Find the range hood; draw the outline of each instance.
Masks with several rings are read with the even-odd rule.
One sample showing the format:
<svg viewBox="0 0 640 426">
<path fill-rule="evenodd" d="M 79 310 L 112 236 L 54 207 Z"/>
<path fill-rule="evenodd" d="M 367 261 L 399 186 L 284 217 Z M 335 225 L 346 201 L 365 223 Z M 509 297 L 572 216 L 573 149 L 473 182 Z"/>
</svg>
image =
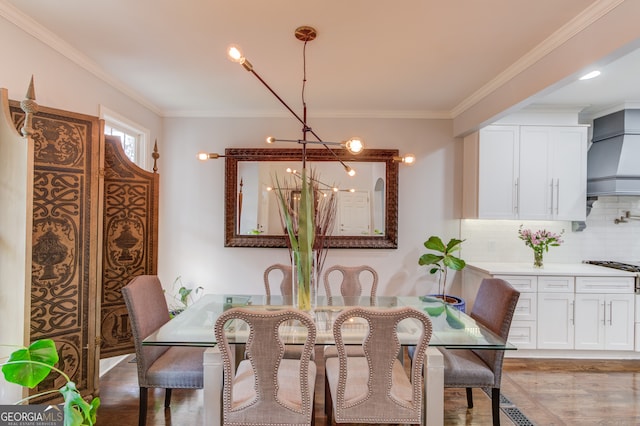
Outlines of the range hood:
<svg viewBox="0 0 640 426">
<path fill-rule="evenodd" d="M 587 173 L 587 196 L 618 195 L 635 195 L 640 196 L 640 109 L 626 109 L 595 119 L 593 125 L 592 144 L 588 152 Z"/>
</svg>

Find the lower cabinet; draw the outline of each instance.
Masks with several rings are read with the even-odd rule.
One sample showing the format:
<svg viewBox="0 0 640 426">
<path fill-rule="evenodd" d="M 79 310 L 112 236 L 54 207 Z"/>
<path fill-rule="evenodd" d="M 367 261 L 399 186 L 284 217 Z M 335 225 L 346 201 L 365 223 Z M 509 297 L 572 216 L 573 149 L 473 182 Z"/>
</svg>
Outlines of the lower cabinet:
<svg viewBox="0 0 640 426">
<path fill-rule="evenodd" d="M 632 283 L 619 282 L 620 287 L 610 288 L 605 281 L 586 278 L 577 278 L 575 309 L 575 349 L 620 350 L 634 350 L 634 309 L 635 297 L 632 291 Z"/>
<path fill-rule="evenodd" d="M 520 349 L 597 350 L 633 351 L 635 340 L 634 324 L 635 312 L 634 278 L 630 277 L 554 276 L 495 275 L 494 277 L 504 279 L 521 292 L 512 323 L 508 341 Z M 464 284 L 471 286 L 469 291 L 481 277 L 477 275 L 470 275 L 471 279 Z"/>
</svg>

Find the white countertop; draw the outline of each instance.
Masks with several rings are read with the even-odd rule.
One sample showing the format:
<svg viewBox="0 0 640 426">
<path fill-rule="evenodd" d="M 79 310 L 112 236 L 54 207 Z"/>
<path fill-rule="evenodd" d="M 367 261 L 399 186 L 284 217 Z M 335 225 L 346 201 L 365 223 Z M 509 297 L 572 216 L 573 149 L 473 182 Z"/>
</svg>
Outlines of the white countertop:
<svg viewBox="0 0 640 426">
<path fill-rule="evenodd" d="M 544 263 L 543 268 L 534 268 L 532 263 L 511 263 L 489 262 L 467 262 L 467 268 L 473 269 L 491 275 L 562 275 L 585 276 L 636 277 L 636 273 L 588 264 L 578 263 Z"/>
</svg>

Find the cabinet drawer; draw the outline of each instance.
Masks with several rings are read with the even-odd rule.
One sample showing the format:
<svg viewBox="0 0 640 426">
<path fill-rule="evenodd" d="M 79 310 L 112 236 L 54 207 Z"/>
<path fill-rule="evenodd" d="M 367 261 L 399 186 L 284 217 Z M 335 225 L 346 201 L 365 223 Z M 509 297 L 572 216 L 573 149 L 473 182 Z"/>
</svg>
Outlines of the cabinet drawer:
<svg viewBox="0 0 640 426">
<path fill-rule="evenodd" d="M 538 292 L 560 292 L 564 293 L 568 292 L 573 293 L 574 291 L 574 277 L 564 276 L 538 276 Z"/>
<path fill-rule="evenodd" d="M 531 321 L 535 321 L 537 317 L 537 293 L 521 293 L 517 304 L 515 310 L 513 318 L 514 321 L 519 320 Z"/>
<path fill-rule="evenodd" d="M 508 342 L 520 349 L 536 349 L 537 343 L 536 339 L 537 335 L 536 326 L 536 321 L 518 321 L 514 320 L 511 325 L 508 338 Z"/>
<path fill-rule="evenodd" d="M 617 293 L 634 293 L 634 286 L 635 278 L 631 277 L 576 277 L 576 293 L 602 293 L 606 294 Z"/>
<path fill-rule="evenodd" d="M 533 293 L 537 292 L 537 287 L 538 277 L 534 276 L 522 276 L 514 275 L 516 276 L 504 275 L 496 275 L 495 278 L 499 278 L 504 280 L 510 283 L 514 288 L 522 293 Z"/>
</svg>

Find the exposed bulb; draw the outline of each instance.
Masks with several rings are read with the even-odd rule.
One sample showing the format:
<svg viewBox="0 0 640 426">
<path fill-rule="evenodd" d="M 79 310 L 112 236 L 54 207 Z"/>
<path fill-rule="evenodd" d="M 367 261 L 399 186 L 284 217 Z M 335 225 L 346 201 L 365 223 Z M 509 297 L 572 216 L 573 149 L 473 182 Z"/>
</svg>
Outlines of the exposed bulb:
<svg viewBox="0 0 640 426">
<path fill-rule="evenodd" d="M 354 177 L 356 173 L 354 169 L 353 169 L 349 166 L 345 164 L 344 166 L 345 170 L 349 176 Z"/>
<path fill-rule="evenodd" d="M 276 142 L 276 138 L 272 136 L 270 136 L 266 138 L 266 143 L 271 144 L 275 143 Z"/>
<path fill-rule="evenodd" d="M 203 161 L 204 161 L 208 160 L 208 154 L 203 152 L 201 152 L 197 154 L 197 156 L 198 160 Z"/>
<path fill-rule="evenodd" d="M 230 45 L 227 51 L 228 56 L 231 61 L 239 63 L 243 60 L 243 56 L 238 46 L 234 45 Z"/>
<path fill-rule="evenodd" d="M 345 147 L 350 153 L 354 154 L 358 154 L 363 151 L 364 147 L 364 145 L 361 139 L 356 137 L 354 137 L 345 142 Z"/>
<path fill-rule="evenodd" d="M 408 164 L 406 165 L 411 165 L 415 163 L 416 159 L 414 154 L 407 154 L 402 158 L 403 163 Z"/>
</svg>

